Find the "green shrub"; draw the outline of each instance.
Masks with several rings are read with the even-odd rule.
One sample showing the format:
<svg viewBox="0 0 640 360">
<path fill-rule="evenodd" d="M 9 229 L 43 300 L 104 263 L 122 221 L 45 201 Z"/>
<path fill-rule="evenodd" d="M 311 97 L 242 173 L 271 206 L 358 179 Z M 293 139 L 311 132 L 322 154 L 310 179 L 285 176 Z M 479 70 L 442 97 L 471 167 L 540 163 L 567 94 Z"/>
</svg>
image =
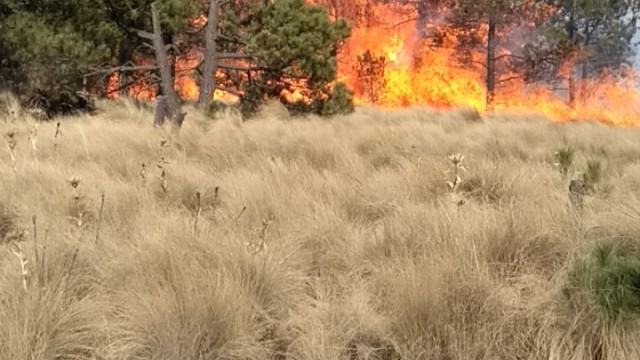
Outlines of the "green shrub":
<svg viewBox="0 0 640 360">
<path fill-rule="evenodd" d="M 352 113 L 354 111 L 353 98 L 353 93 L 343 82 L 337 82 L 334 86 L 328 98 L 322 106 L 321 113 L 322 116 L 329 116 L 342 114 L 344 115 Z"/>
<path fill-rule="evenodd" d="M 565 147 L 555 152 L 554 157 L 555 157 L 555 161 L 554 165 L 558 167 L 562 176 L 566 176 L 573 162 L 575 150 L 571 147 Z"/>
<path fill-rule="evenodd" d="M 616 245 L 610 242 L 598 245 L 588 257 L 577 262 L 573 269 L 569 272 L 568 283 L 563 292 L 569 300 L 577 300 L 581 302 L 587 300 L 591 303 L 596 304 L 598 309 L 608 318 L 613 321 L 628 320 L 633 318 L 640 313 L 640 259 L 637 253 Z"/>
</svg>

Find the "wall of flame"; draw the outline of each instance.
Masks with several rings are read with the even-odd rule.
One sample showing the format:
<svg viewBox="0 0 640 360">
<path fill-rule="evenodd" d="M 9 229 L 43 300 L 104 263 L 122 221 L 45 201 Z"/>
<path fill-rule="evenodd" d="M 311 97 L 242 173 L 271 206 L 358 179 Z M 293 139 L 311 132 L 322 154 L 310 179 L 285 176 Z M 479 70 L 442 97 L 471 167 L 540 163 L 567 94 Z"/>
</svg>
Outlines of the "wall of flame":
<svg viewBox="0 0 640 360">
<path fill-rule="evenodd" d="M 458 34 L 448 33 L 440 47 L 426 46 L 418 40 L 415 21 L 406 21 L 415 16 L 414 8 L 406 6 L 378 4 L 371 7 L 378 21 L 374 27 L 353 27 L 350 38 L 341 46 L 338 56 L 338 71 L 337 80 L 345 82 L 350 88 L 355 90 L 355 104 L 360 105 L 367 104 L 369 97 L 362 90 L 355 69 L 357 56 L 368 50 L 375 54 L 386 58 L 385 85 L 377 105 L 383 107 L 400 107 L 412 105 L 425 105 L 437 108 L 467 106 L 485 112 L 485 71 L 482 65 L 463 67 L 456 62 L 456 54 L 453 48 Z M 590 119 L 622 125 L 640 124 L 640 92 L 636 86 L 638 75 L 630 68 L 624 81 L 605 73 L 597 79 L 577 84 L 577 88 L 588 89 L 587 95 L 572 108 L 568 104 L 566 91 L 558 91 L 544 84 L 530 85 L 510 73 L 498 73 L 498 80 L 505 80 L 497 91 L 494 108 L 501 111 L 514 112 L 537 112 L 557 121 L 565 121 L 573 119 Z M 182 98 L 192 100 L 198 99 L 198 84 L 192 76 L 193 70 L 201 57 L 202 52 L 196 48 L 176 60 L 176 88 Z M 156 89 L 142 82 L 130 88 L 129 94 L 142 98 L 153 99 Z M 218 89 L 214 95 L 215 99 L 230 102 L 237 101 L 237 96 Z M 294 89 L 282 95 L 291 101 L 304 99 L 303 91 Z M 482 64 L 486 56 L 481 50 L 472 54 L 475 63 Z M 117 87 L 117 73 L 109 78 L 108 90 Z M 204 24 L 203 17 L 198 17 L 193 24 Z M 497 48 L 499 54 L 508 53 L 507 49 Z M 434 27 L 439 26 L 438 21 L 434 20 L 429 26 Z M 481 34 L 485 33 L 484 24 L 477 31 Z M 435 15 L 433 19 L 443 19 L 442 13 Z M 567 73 L 573 64 L 566 64 Z"/>
</svg>

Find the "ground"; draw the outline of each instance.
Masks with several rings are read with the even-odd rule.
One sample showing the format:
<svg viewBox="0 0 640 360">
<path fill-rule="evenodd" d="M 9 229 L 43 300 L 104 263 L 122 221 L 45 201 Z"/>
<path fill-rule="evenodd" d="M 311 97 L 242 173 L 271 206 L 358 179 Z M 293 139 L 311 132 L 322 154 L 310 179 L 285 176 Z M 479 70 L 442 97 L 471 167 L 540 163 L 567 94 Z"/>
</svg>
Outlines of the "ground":
<svg viewBox="0 0 640 360">
<path fill-rule="evenodd" d="M 611 127 L 593 122 L 554 123 L 536 115 L 482 115 L 464 109 L 439 111 L 416 107 L 399 110 L 360 108 L 352 115 L 330 119 L 290 117 L 273 105 L 255 119 L 244 122 L 231 111 L 212 121 L 191 108 L 180 134 L 151 127 L 152 113 L 126 100 L 100 103 L 98 115 L 61 119 L 57 137 L 55 121 L 36 126 L 18 111 L 0 115 L 0 244 L 0 359 L 454 359 L 640 359 L 639 293 L 640 213 L 640 129 Z M 571 179 L 585 179 L 589 185 L 582 210 L 569 206 L 568 186 Z M 450 154 L 464 156 L 455 186 L 455 167 Z"/>
</svg>

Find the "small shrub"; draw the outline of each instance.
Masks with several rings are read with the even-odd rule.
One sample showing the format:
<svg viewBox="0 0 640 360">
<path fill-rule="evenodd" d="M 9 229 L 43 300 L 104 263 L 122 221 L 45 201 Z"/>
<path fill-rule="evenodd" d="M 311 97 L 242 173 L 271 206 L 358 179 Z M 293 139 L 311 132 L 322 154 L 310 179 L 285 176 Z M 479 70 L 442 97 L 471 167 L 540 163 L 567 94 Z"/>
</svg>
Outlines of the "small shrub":
<svg viewBox="0 0 640 360">
<path fill-rule="evenodd" d="M 598 309 L 608 318 L 613 321 L 625 320 L 637 316 L 640 312 L 640 258 L 631 251 L 624 251 L 622 247 L 617 247 L 610 243 L 599 244 L 587 258 L 578 262 L 569 274 L 567 286 L 563 289 L 565 296 L 569 299 L 576 299 L 582 304 L 585 299 L 597 305 Z"/>
<path fill-rule="evenodd" d="M 6 118 L 3 120 L 15 120 L 20 116 L 22 111 L 21 106 L 19 100 L 16 96 L 11 93 L 7 92 L 0 92 L 0 118 Z"/>
<path fill-rule="evenodd" d="M 559 168 L 560 173 L 564 176 L 566 176 L 573 162 L 575 150 L 571 147 L 565 147 L 555 152 L 554 157 L 555 157 L 555 161 L 554 165 Z"/>
<path fill-rule="evenodd" d="M 321 115 L 325 116 L 342 115 L 350 114 L 354 112 L 353 97 L 353 92 L 349 89 L 348 89 L 344 83 L 339 82 L 334 85 L 331 93 L 322 106 Z"/>
<path fill-rule="evenodd" d="M 48 90 L 50 91 L 36 90 L 25 102 L 24 107 L 42 113 L 41 120 L 49 120 L 55 117 L 61 116 L 74 115 L 85 113 L 94 114 L 96 110 L 95 102 L 91 97 L 78 91 L 60 90 Z"/>
<path fill-rule="evenodd" d="M 208 118 L 215 119 L 217 114 L 232 107 L 232 106 L 224 102 L 216 100 L 214 100 L 209 102 L 205 111 L 205 114 Z"/>
<path fill-rule="evenodd" d="M 582 174 L 582 178 L 585 190 L 588 193 L 595 193 L 596 187 L 600 182 L 602 178 L 602 166 L 600 161 L 596 160 L 588 160 L 586 171 Z"/>
<path fill-rule="evenodd" d="M 7 209 L 0 203 L 0 244 L 6 241 L 16 230 L 15 219 L 15 215 Z"/>
</svg>

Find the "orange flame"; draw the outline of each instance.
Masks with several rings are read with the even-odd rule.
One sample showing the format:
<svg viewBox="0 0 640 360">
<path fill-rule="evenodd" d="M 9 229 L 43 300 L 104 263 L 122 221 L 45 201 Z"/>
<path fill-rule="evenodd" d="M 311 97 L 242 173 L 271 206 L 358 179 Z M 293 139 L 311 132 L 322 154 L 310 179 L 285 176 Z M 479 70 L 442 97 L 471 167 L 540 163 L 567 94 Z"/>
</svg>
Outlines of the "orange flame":
<svg viewBox="0 0 640 360">
<path fill-rule="evenodd" d="M 416 11 L 411 5 L 375 4 L 370 7 L 376 18 L 376 26 L 364 27 L 353 27 L 350 37 L 338 53 L 338 69 L 337 80 L 345 82 L 355 93 L 354 101 L 358 106 L 370 101 L 355 70 L 358 55 L 368 51 L 377 56 L 385 56 L 384 85 L 376 105 L 384 107 L 398 107 L 421 104 L 437 108 L 460 106 L 469 106 L 481 111 L 486 111 L 485 68 L 481 64 L 485 63 L 486 55 L 483 51 L 470 52 L 472 66 L 460 66 L 455 48 L 459 35 L 447 28 L 443 21 L 432 21 L 426 25 L 430 31 L 437 30 L 445 34 L 438 46 L 430 46 L 420 39 L 416 29 L 416 21 L 406 21 L 417 16 Z M 640 104 L 640 92 L 636 87 L 637 73 L 628 69 L 623 80 L 606 73 L 595 79 L 576 82 L 575 89 L 581 89 L 581 100 L 572 107 L 568 105 L 567 96 L 545 84 L 529 85 L 515 74 L 499 72 L 495 75 L 500 85 L 496 92 L 494 109 L 506 112 L 539 112 L 556 121 L 565 121 L 573 119 L 592 119 L 622 125 L 640 125 L 640 108 L 632 104 Z M 196 100 L 200 91 L 197 82 L 193 77 L 193 70 L 202 57 L 202 49 L 195 48 L 176 58 L 176 70 L 175 87 L 183 99 Z M 289 102 L 308 101 L 310 98 L 302 83 L 293 82 L 292 89 L 283 91 L 281 96 Z M 142 80 L 129 89 L 129 94 L 140 98 L 153 99 L 156 92 L 156 86 Z M 237 102 L 238 96 L 218 88 L 214 93 L 213 99 L 229 102 Z M 112 74 L 107 80 L 107 90 L 111 91 L 118 88 L 118 74 Z M 207 21 L 203 15 L 190 20 L 193 27 L 202 27 Z M 550 7 L 544 7 L 535 12 L 537 17 L 547 16 L 555 10 Z M 443 19 L 448 10 L 440 7 L 436 12 L 434 19 Z M 486 36 L 486 25 L 482 24 L 474 31 L 481 37 Z M 568 76 L 573 66 L 574 59 L 565 64 L 564 77 Z M 497 47 L 496 55 L 508 54 L 508 49 Z M 498 37 L 506 37 L 510 31 L 504 29 L 498 32 Z M 369 0 L 353 0 L 352 6 L 357 6 Z M 350 13 L 361 20 L 363 15 L 350 9 Z M 136 63 L 143 65 L 151 61 L 146 59 L 137 59 Z M 306 0 L 310 2 L 326 3 L 326 0 Z M 531 21 L 527 25 L 533 29 L 534 25 Z M 221 72 L 218 77 L 225 78 Z"/>
<path fill-rule="evenodd" d="M 463 67 L 456 60 L 457 55 L 453 47 L 457 41 L 455 33 L 449 30 L 440 46 L 430 46 L 419 43 L 415 20 L 407 23 L 406 19 L 417 16 L 414 7 L 378 4 L 372 7 L 381 24 L 374 27 L 354 27 L 350 36 L 339 55 L 338 80 L 344 81 L 352 89 L 356 90 L 355 99 L 357 105 L 369 102 L 367 95 L 359 84 L 360 80 L 355 70 L 357 56 L 369 50 L 378 56 L 382 55 L 387 59 L 384 74 L 385 83 L 381 96 L 376 105 L 384 107 L 397 107 L 415 104 L 423 104 L 438 108 L 465 105 L 482 111 L 486 110 L 485 68 L 481 64 L 485 62 L 486 56 L 482 51 L 472 52 L 473 63 L 478 65 Z M 623 125 L 640 125 L 640 108 L 630 105 L 639 103 L 640 91 L 635 87 L 636 74 L 629 69 L 623 82 L 610 74 L 604 74 L 594 80 L 577 81 L 576 88 L 587 90 L 573 108 L 569 106 L 566 97 L 548 86 L 527 84 L 515 74 L 497 72 L 496 76 L 500 86 L 496 91 L 494 109 L 503 111 L 516 112 L 537 111 L 556 121 L 564 121 L 572 119 L 591 119 Z M 506 49 L 496 48 L 496 56 L 508 53 Z M 486 26 L 482 25 L 477 30 L 480 35 L 486 34 Z M 545 8 L 540 11 L 550 14 L 553 9 Z M 509 31 L 501 31 L 497 36 L 505 36 Z M 567 75 L 574 64 L 567 64 Z M 439 24 L 427 24 L 432 28 L 439 28 Z"/>
</svg>

